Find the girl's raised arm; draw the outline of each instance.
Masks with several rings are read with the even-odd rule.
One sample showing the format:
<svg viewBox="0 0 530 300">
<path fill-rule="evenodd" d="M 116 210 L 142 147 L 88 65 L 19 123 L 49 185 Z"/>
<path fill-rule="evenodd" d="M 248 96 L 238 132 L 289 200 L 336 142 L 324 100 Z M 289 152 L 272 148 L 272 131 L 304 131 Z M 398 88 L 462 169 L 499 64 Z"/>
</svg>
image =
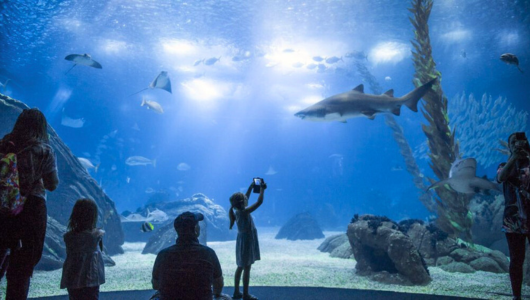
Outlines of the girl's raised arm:
<svg viewBox="0 0 530 300">
<path fill-rule="evenodd" d="M 261 206 L 262 202 L 263 204 L 264 195 L 264 191 L 267 187 L 267 186 L 262 179 L 259 197 L 258 198 L 257 202 L 252 205 L 247 207 L 244 211 L 248 213 L 251 213 Z M 248 192 L 250 195 L 250 190 L 252 186 L 252 184 L 250 188 L 249 186 L 249 192 Z"/>
</svg>

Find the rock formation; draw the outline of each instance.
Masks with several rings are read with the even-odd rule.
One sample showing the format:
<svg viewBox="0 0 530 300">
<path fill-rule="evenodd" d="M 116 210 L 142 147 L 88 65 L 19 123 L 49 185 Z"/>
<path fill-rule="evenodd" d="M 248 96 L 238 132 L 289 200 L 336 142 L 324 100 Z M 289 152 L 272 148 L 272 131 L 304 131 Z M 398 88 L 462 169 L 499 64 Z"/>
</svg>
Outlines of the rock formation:
<svg viewBox="0 0 530 300">
<path fill-rule="evenodd" d="M 307 213 L 300 213 L 289 220 L 279 231 L 275 238 L 276 239 L 281 239 L 286 238 L 289 240 L 311 240 L 315 239 L 324 238 L 324 235 L 315 218 L 311 214 Z"/>
<path fill-rule="evenodd" d="M 61 230 L 56 230 L 66 225 L 75 201 L 80 198 L 89 198 L 95 200 L 99 209 L 98 227 L 105 229 L 104 243 L 109 255 L 123 253 L 121 246 L 124 240 L 120 219 L 116 211 L 114 203 L 102 190 L 65 144 L 61 140 L 52 127 L 48 125 L 48 132 L 50 136 L 50 144 L 57 154 L 57 162 L 60 184 L 54 192 L 48 192 L 47 205 L 49 218 L 48 223 L 48 228 L 44 253 L 45 260 L 41 264 L 58 267 L 59 263 L 53 263 L 53 259 L 63 262 L 65 255 Z M 0 94 L 0 117 L 2 121 L 0 125 L 0 138 L 11 131 L 16 120 L 23 109 L 30 108 L 21 102 Z"/>
<path fill-rule="evenodd" d="M 228 213 L 220 206 L 216 204 L 203 194 L 198 193 L 189 198 L 176 201 L 154 203 L 136 212 L 143 215 L 149 210 L 159 209 L 167 214 L 168 220 L 159 225 L 153 232 L 142 253 L 144 254 L 149 253 L 157 254 L 161 250 L 174 244 L 177 237 L 173 224 L 175 218 L 180 214 L 186 211 L 199 212 L 204 215 L 205 220 L 200 222 L 201 228 L 201 234 L 199 239 L 202 244 L 206 244 L 206 241 L 222 241 L 234 239 L 237 233 L 235 230 L 230 231 L 229 226 Z"/>
<path fill-rule="evenodd" d="M 371 277 L 374 280 L 390 283 L 410 285 L 423 285 L 428 284 L 431 280 L 426 264 L 421 255 L 416 249 L 411 239 L 399 230 L 399 226 L 394 222 L 385 217 L 379 217 L 371 215 L 365 215 L 358 217 L 357 214 L 348 227 L 347 233 L 356 262 L 356 270 L 358 274 Z"/>
</svg>

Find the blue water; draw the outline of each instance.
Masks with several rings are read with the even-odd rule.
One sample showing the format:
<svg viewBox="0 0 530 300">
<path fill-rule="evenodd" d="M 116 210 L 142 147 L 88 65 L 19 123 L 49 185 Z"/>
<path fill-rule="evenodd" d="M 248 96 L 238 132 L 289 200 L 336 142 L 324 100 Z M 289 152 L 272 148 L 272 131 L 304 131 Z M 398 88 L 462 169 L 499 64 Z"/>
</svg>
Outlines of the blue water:
<svg viewBox="0 0 530 300">
<path fill-rule="evenodd" d="M 419 192 L 414 185 L 383 116 L 377 116 L 374 121 L 358 117 L 347 122 L 312 123 L 294 117 L 294 113 L 317 100 L 352 89 L 363 81 L 347 52 L 363 51 L 368 57 L 363 62 L 385 90 L 393 88 L 397 97 L 412 91 L 413 66 L 410 51 L 414 35 L 407 1 L 131 1 L 0 1 L 0 83 L 10 79 L 6 94 L 44 111 L 50 123 L 76 156 L 87 158 L 100 168 L 89 172 L 116 204 L 118 211 L 135 210 L 155 195 L 145 191 L 168 192 L 171 199 L 182 199 L 200 191 L 227 209 L 230 194 L 246 189 L 254 176 L 263 177 L 268 184 L 264 205 L 254 214 L 258 225 L 281 225 L 296 212 L 309 211 L 320 216 L 332 216 L 339 228 L 343 228 L 354 214 L 371 213 L 385 215 L 395 219 L 428 217 L 429 213 L 418 200 Z M 528 111 L 527 87 L 530 83 L 529 76 L 498 60 L 501 53 L 516 53 L 523 71 L 530 72 L 530 25 L 527 1 L 435 1 L 429 23 L 434 58 L 443 77 L 442 86 L 449 99 L 462 92 L 505 97 L 519 111 Z M 398 120 L 413 151 L 426 140 L 420 126 L 426 122 L 421 112 L 414 113 L 403 106 Z M 104 67 L 100 70 L 80 65 L 64 75 L 73 64 L 63 58 L 67 55 L 88 53 Z M 133 96 L 129 95 L 148 86 L 160 71 L 168 71 L 174 93 L 151 88 Z M 323 72 L 306 68 L 314 56 L 342 57 L 342 61 L 326 65 Z M 128 166 L 124 160 L 137 155 L 156 160 L 156 166 Z M 162 115 L 140 106 L 142 97 L 160 103 L 165 110 Z M 82 129 L 61 125 L 63 114 L 74 119 L 85 118 Z M 427 161 L 417 158 L 422 174 L 433 177 Z M 479 175 L 494 176 L 494 167 L 478 166 Z M 221 56 L 215 64 L 193 66 L 196 61 Z M 189 170 L 177 170 L 180 163 L 190 165 Z M 246 59 L 234 62 L 235 55 Z M 265 175 L 271 167 L 276 173 Z M 371 92 L 364 81 L 367 94 Z"/>
</svg>

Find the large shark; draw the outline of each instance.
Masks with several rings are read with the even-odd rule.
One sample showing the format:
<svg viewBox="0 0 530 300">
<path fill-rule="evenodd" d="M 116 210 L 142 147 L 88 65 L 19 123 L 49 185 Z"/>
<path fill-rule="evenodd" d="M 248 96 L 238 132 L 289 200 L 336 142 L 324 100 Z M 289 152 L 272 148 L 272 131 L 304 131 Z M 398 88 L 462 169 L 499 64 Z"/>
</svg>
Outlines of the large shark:
<svg viewBox="0 0 530 300">
<path fill-rule="evenodd" d="M 459 193 L 469 194 L 473 194 L 490 190 L 501 191 L 498 185 L 484 178 L 476 177 L 476 167 L 477 163 L 474 158 L 458 159 L 452 164 L 449 175 L 449 178 L 436 183 L 427 188 L 427 190 L 434 189 L 443 186 L 449 187 L 453 190 Z"/>
<path fill-rule="evenodd" d="M 413 111 L 418 112 L 417 103 L 431 87 L 437 79 L 436 78 L 415 89 L 411 92 L 401 97 L 395 98 L 393 89 L 388 90 L 387 92 L 381 95 L 365 94 L 363 84 L 359 85 L 351 91 L 335 95 L 327 98 L 295 114 L 295 116 L 300 117 L 302 120 L 327 122 L 332 121 L 346 122 L 347 119 L 362 116 L 366 117 L 373 120 L 377 114 L 390 112 L 399 117 L 401 107 L 403 104 Z"/>
</svg>

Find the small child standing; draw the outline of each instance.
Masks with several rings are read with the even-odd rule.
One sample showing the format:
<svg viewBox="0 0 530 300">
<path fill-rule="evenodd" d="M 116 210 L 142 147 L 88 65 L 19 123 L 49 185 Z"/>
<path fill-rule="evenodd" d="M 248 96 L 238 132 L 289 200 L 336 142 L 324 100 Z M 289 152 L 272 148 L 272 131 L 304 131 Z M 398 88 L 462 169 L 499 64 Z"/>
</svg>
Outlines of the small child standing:
<svg viewBox="0 0 530 300">
<path fill-rule="evenodd" d="M 245 194 L 239 193 L 234 193 L 230 198 L 231 207 L 229 211 L 230 225 L 230 230 L 237 221 L 238 234 L 236 244 L 236 258 L 237 268 L 235 274 L 234 290 L 233 299 L 256 300 L 258 299 L 249 293 L 249 283 L 251 266 L 256 260 L 260 260 L 260 252 L 257 231 L 252 218 L 251 213 L 262 205 L 264 196 L 264 191 L 267 187 L 263 179 L 259 179 L 259 184 L 253 181 Z M 257 202 L 248 207 L 248 199 L 254 187 L 259 188 L 259 196 Z M 243 295 L 239 289 L 241 275 L 243 271 Z"/>
<path fill-rule="evenodd" d="M 102 238 L 105 232 L 101 229 L 96 227 L 98 215 L 98 211 L 96 203 L 92 200 L 88 199 L 78 199 L 74 206 L 68 224 L 68 230 L 64 237 L 67 255 L 63 268 L 60 289 L 67 288 L 70 300 L 84 299 L 85 300 L 99 299 L 99 286 L 105 282 L 104 265 L 102 254 L 103 247 Z"/>
</svg>

